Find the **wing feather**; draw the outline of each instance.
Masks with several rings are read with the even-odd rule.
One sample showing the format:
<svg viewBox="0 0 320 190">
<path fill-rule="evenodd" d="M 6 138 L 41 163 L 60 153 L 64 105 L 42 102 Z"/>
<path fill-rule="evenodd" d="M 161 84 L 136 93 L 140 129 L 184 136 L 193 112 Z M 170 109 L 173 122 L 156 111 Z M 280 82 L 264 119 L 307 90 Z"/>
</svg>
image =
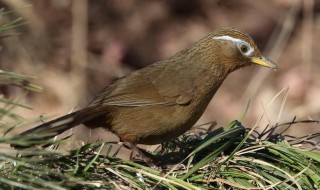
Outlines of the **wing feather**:
<svg viewBox="0 0 320 190">
<path fill-rule="evenodd" d="M 121 106 L 140 106 L 161 105 L 165 105 L 186 104 L 190 103 L 193 97 L 194 80 L 186 77 L 184 73 L 184 68 L 180 65 L 175 65 L 175 61 L 167 62 L 160 62 L 136 71 L 128 75 L 117 80 L 112 84 L 106 88 L 91 102 L 90 106 L 101 104 Z"/>
</svg>

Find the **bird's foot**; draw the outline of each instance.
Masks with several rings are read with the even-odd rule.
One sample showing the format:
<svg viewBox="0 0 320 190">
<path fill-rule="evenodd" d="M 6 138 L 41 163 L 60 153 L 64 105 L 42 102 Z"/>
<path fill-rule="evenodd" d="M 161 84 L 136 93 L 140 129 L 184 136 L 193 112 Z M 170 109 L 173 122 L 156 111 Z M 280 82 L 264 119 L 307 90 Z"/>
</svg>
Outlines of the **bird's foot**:
<svg viewBox="0 0 320 190">
<path fill-rule="evenodd" d="M 150 157 L 146 156 L 144 152 L 139 149 L 139 147 L 138 147 L 133 143 L 129 142 L 125 142 L 125 146 L 126 144 L 129 148 L 138 153 L 138 154 L 141 158 L 150 168 L 160 171 L 162 171 L 161 167 L 156 166 L 156 165 Z"/>
</svg>

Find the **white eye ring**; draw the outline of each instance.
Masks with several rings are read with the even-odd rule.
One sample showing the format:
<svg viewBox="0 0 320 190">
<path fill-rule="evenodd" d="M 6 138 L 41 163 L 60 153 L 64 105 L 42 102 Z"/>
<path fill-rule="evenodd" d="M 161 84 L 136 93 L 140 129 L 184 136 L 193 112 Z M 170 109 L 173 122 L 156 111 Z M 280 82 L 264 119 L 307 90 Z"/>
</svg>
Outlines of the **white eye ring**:
<svg viewBox="0 0 320 190">
<path fill-rule="evenodd" d="M 237 46 L 241 53 L 246 56 L 250 56 L 253 52 L 254 50 L 248 43 L 243 41 L 240 41 L 236 43 Z"/>
<path fill-rule="evenodd" d="M 240 39 L 231 37 L 232 36 L 216 36 L 218 37 L 213 37 L 213 39 L 218 40 L 222 40 L 229 41 L 235 44 L 238 48 L 241 53 L 245 56 L 251 56 L 254 51 L 254 48 L 248 43 Z"/>
</svg>

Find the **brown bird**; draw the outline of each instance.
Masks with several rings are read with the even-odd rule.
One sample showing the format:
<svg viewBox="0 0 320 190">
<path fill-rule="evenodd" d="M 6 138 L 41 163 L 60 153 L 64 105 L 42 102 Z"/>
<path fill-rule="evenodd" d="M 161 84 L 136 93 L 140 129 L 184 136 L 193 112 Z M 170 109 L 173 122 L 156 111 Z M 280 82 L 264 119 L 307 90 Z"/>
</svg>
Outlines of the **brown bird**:
<svg viewBox="0 0 320 190">
<path fill-rule="evenodd" d="M 208 104 L 226 77 L 232 72 L 240 68 L 256 64 L 276 69 L 277 67 L 273 62 L 263 57 L 251 37 L 245 33 L 235 29 L 226 28 L 211 33 L 188 48 L 180 52 L 168 59 L 158 62 L 136 71 L 119 79 L 101 91 L 87 107 L 40 125 L 34 128 L 20 134 L 19 136 L 44 134 L 47 133 L 52 137 L 80 124 L 93 128 L 101 127 L 118 135 L 122 141 L 134 144 L 155 144 L 170 140 L 179 136 L 191 128 L 204 112 Z"/>
</svg>

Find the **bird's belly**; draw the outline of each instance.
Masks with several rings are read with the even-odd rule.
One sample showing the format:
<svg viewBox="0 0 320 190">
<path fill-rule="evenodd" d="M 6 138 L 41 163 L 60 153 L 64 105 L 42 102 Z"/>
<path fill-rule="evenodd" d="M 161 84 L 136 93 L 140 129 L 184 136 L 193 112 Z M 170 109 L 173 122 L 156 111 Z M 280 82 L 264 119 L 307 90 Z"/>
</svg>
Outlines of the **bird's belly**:
<svg viewBox="0 0 320 190">
<path fill-rule="evenodd" d="M 171 140 L 181 135 L 192 127 L 202 114 L 203 111 L 197 111 L 187 106 L 161 106 L 139 107 L 123 107 L 119 108 L 118 113 L 116 117 L 112 122 L 111 131 L 118 135 L 122 141 L 130 141 L 134 143 L 149 144 L 157 144 L 166 141 Z"/>
</svg>

